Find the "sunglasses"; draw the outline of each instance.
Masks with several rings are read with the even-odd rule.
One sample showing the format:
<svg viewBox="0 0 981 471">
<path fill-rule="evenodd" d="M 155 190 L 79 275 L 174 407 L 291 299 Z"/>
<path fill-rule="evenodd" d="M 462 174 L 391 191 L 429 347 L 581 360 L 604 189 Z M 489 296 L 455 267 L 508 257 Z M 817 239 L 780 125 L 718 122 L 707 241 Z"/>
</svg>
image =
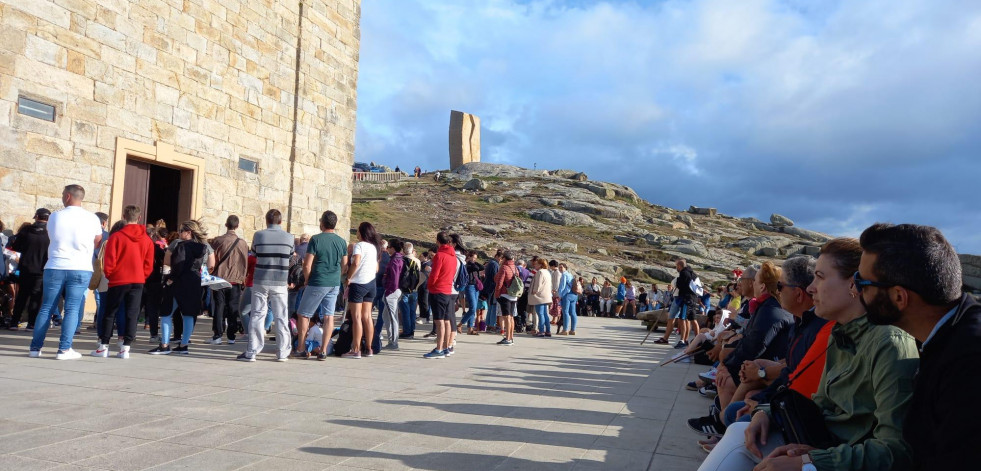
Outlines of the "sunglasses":
<svg viewBox="0 0 981 471">
<path fill-rule="evenodd" d="M 778 281 L 776 286 L 777 290 L 777 291 L 781 291 L 785 288 L 798 288 L 804 290 L 805 290 L 805 288 L 799 285 L 791 284 L 786 284 Z"/>
<path fill-rule="evenodd" d="M 871 286 L 879 288 L 887 288 L 892 287 L 897 285 L 895 284 L 887 283 L 863 279 L 860 275 L 858 271 L 856 271 L 853 276 L 853 282 L 858 293 L 861 293 L 865 287 Z"/>
</svg>

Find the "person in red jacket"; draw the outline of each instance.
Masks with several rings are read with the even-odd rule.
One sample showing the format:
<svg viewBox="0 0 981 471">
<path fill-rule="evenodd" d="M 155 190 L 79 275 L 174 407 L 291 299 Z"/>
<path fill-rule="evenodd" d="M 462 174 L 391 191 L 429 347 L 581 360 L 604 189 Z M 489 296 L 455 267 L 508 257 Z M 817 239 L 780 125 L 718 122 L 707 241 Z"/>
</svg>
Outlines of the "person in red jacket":
<svg viewBox="0 0 981 471">
<path fill-rule="evenodd" d="M 451 323 L 450 319 L 456 308 L 456 302 L 457 294 L 453 294 L 453 284 L 458 266 L 458 261 L 450 237 L 444 232 L 438 232 L 436 239 L 439 247 L 432 261 L 432 267 L 427 283 L 437 338 L 436 347 L 430 352 L 424 355 L 424 358 L 445 358 L 450 344 Z"/>
<path fill-rule="evenodd" d="M 154 253 L 153 242 L 147 235 L 145 225 L 139 224 L 141 210 L 138 206 L 129 205 L 124 208 L 123 215 L 126 225 L 118 231 L 110 235 L 104 249 L 103 273 L 108 281 L 107 299 L 104 313 L 114 313 L 125 299 L 126 324 L 123 342 L 117 357 L 124 359 L 129 358 L 130 347 L 136 334 L 138 316 L 140 312 L 144 284 L 153 269 Z M 102 336 L 97 349 L 91 353 L 93 357 L 108 357 L 108 345 L 113 329 L 114 315 L 104 315 L 102 321 Z"/>
</svg>

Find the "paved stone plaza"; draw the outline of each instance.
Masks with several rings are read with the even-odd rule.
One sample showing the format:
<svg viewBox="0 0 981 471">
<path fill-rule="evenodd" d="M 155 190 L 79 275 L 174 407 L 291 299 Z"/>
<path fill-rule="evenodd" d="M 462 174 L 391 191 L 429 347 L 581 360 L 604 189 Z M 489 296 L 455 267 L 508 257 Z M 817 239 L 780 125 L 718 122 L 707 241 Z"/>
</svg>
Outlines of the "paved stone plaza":
<svg viewBox="0 0 981 471">
<path fill-rule="evenodd" d="M 279 364 L 267 350 L 255 364 L 232 361 L 244 344 L 215 346 L 203 344 L 210 332 L 210 318 L 201 318 L 188 356 L 152 356 L 139 353 L 150 348 L 147 331 L 141 331 L 131 360 L 85 358 L 75 361 L 54 361 L 54 345 L 59 329 L 52 329 L 42 359 L 28 359 L 29 332 L 0 332 L 0 470 L 82 469 L 307 470 L 593 470 L 694 470 L 704 456 L 683 420 L 705 411 L 709 401 L 683 389 L 683 384 L 705 367 L 683 364 L 658 368 L 658 362 L 676 351 L 662 345 L 638 345 L 645 332 L 637 321 L 583 317 L 576 337 L 532 338 L 517 333 L 514 347 L 496 346 L 496 335 L 461 336 L 453 358 L 424 361 L 420 355 L 432 348 L 431 341 L 401 341 L 401 351 L 359 360 L 330 358 L 325 362 L 298 359 Z M 92 331 L 85 329 L 75 343 L 76 349 L 87 355 L 94 343 Z"/>
</svg>

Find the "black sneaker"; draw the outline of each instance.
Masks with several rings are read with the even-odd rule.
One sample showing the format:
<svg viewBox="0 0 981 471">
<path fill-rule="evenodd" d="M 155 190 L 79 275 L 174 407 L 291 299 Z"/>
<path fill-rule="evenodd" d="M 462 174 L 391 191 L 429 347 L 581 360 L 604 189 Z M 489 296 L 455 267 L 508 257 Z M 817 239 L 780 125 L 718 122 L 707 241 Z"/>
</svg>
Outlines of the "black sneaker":
<svg viewBox="0 0 981 471">
<path fill-rule="evenodd" d="M 155 355 L 167 355 L 171 353 L 172 351 L 170 347 L 168 346 L 166 347 L 160 346 L 157 347 L 147 352 L 148 354 Z"/>
<path fill-rule="evenodd" d="M 256 361 L 254 357 L 247 356 L 247 354 L 243 352 L 243 353 L 237 356 L 236 360 L 240 361 L 249 362 L 254 362 Z"/>
<path fill-rule="evenodd" d="M 189 355 L 188 346 L 184 346 L 175 347 L 173 350 L 174 353 L 182 355 Z"/>
<path fill-rule="evenodd" d="M 310 358 L 310 353 L 305 351 L 298 351 L 291 355 L 295 358 L 302 359 L 306 359 Z"/>
<path fill-rule="evenodd" d="M 321 361 L 325 361 L 327 358 L 327 353 L 322 351 L 322 352 L 317 355 L 317 360 Z"/>
<path fill-rule="evenodd" d="M 697 381 L 690 381 L 685 387 L 686 389 L 690 391 L 697 391 L 701 387 L 695 382 Z"/>
<path fill-rule="evenodd" d="M 725 433 L 726 427 L 718 418 L 716 414 L 703 417 L 690 419 L 686 422 L 691 430 L 700 435 L 705 435 L 711 437 L 720 437 Z"/>
<path fill-rule="evenodd" d="M 397 337 L 400 339 L 414 339 L 414 334 L 401 334 Z"/>
<path fill-rule="evenodd" d="M 681 341 L 679 341 L 674 347 L 674 349 L 679 349 L 686 348 L 688 345 L 688 343 Z"/>
<path fill-rule="evenodd" d="M 499 345 L 506 345 L 508 344 L 508 340 L 505 338 L 500 341 L 496 343 Z"/>
<path fill-rule="evenodd" d="M 436 337 L 436 333 L 431 332 L 431 333 L 424 335 L 423 338 L 427 338 L 425 339 Z"/>
</svg>

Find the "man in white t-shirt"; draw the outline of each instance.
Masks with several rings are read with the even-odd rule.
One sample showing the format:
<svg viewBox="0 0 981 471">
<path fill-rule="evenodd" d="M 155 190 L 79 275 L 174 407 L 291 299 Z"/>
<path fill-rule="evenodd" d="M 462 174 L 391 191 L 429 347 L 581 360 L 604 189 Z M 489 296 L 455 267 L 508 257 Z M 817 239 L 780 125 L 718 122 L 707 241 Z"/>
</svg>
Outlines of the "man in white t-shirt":
<svg viewBox="0 0 981 471">
<path fill-rule="evenodd" d="M 86 193 L 82 186 L 73 184 L 64 188 L 62 199 L 65 209 L 55 212 L 49 217 L 48 230 L 50 239 L 47 262 L 44 266 L 42 304 L 35 325 L 29 356 L 33 358 L 39 357 L 50 323 L 52 312 L 56 309 L 60 294 L 64 291 L 65 303 L 64 318 L 56 360 L 78 359 L 82 355 L 71 349 L 73 337 L 78 326 L 79 307 L 83 301 L 93 270 L 92 259 L 95 248 L 101 243 L 102 229 L 98 216 L 80 207 Z"/>
</svg>

